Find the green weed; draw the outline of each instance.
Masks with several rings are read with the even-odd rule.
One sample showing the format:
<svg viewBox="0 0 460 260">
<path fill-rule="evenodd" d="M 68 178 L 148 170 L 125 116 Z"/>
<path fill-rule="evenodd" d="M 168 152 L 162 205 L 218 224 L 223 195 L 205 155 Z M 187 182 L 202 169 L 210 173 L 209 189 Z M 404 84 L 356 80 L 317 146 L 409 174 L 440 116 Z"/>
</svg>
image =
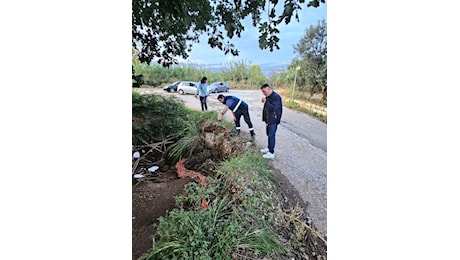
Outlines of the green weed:
<svg viewBox="0 0 460 260">
<path fill-rule="evenodd" d="M 185 211 L 183 208 L 172 210 L 167 218 L 160 217 L 160 220 L 157 234 L 160 238 L 146 259 L 163 259 L 166 257 L 174 259 L 231 259 L 229 253 L 236 248 L 236 237 L 242 232 L 241 227 L 238 223 L 236 218 L 230 214 L 231 212 L 228 207 L 229 201 L 228 197 L 210 203 L 206 211 Z"/>
<path fill-rule="evenodd" d="M 269 168 L 268 162 L 261 156 L 257 153 L 245 153 L 244 155 L 236 157 L 229 161 L 225 162 L 225 163 L 220 170 L 222 171 L 224 175 L 233 173 L 239 171 L 246 173 L 245 175 L 252 176 L 256 175 L 256 178 L 260 178 L 264 179 L 269 180 L 274 187 L 279 188 L 279 184 L 275 177 L 273 172 Z"/>
<path fill-rule="evenodd" d="M 141 95 L 133 91 L 132 96 L 132 113 L 133 117 L 132 130 L 132 145 L 141 145 L 148 144 L 163 140 L 168 136 L 172 136 L 180 134 L 182 130 L 187 124 L 185 119 L 188 112 L 184 105 L 176 98 L 172 96 L 166 97 L 159 95 Z"/>
<path fill-rule="evenodd" d="M 184 195 L 176 196 L 176 202 L 179 208 L 174 210 L 166 217 L 161 218 L 156 235 L 159 239 L 150 252 L 147 259 L 232 259 L 232 254 L 236 254 L 257 257 L 277 257 L 287 252 L 271 227 L 276 215 L 273 210 L 278 205 L 271 200 L 275 196 L 278 185 L 273 175 L 268 169 L 268 164 L 253 153 L 248 152 L 224 163 L 214 178 L 208 177 L 205 187 L 200 187 L 195 183 L 186 184 Z M 208 203 L 208 209 L 204 211 L 199 210 L 201 198 L 205 198 Z M 248 192 L 248 188 L 253 190 L 252 195 Z"/>
<path fill-rule="evenodd" d="M 176 134 L 181 137 L 175 144 L 171 145 L 169 152 L 168 151 L 169 156 L 176 160 L 183 158 L 189 157 L 197 151 L 202 149 L 203 141 L 201 135 L 201 128 L 205 121 L 212 121 L 217 120 L 217 116 L 215 111 L 202 112 L 185 108 L 186 116 L 185 115 L 184 125 L 181 131 Z"/>
</svg>

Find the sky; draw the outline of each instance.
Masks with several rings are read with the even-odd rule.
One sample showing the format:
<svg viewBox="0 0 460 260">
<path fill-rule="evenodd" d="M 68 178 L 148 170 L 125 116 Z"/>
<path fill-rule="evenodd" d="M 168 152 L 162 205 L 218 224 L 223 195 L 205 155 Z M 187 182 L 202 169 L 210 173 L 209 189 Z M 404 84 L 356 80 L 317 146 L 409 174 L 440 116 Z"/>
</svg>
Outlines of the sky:
<svg viewBox="0 0 460 260">
<path fill-rule="evenodd" d="M 299 23 L 293 18 L 287 26 L 283 23 L 279 25 L 279 45 L 280 49 L 270 52 L 268 49 L 264 50 L 259 49 L 258 44 L 258 38 L 259 34 L 257 28 L 252 26 L 249 16 L 243 22 L 246 30 L 241 33 L 241 38 L 233 38 L 232 41 L 240 52 L 239 56 L 233 56 L 230 54 L 224 55 L 223 52 L 216 48 L 212 48 L 208 45 L 206 35 L 204 35 L 200 38 L 200 42 L 194 45 L 189 57 L 187 61 L 195 63 L 209 65 L 216 64 L 220 64 L 228 62 L 245 60 L 255 65 L 269 65 L 289 64 L 295 56 L 293 52 L 293 46 L 300 40 L 301 36 L 305 34 L 305 29 L 311 25 L 314 25 L 323 18 L 327 20 L 327 4 L 322 4 L 317 8 L 307 8 L 305 3 L 299 14 Z M 281 1 L 278 5 L 282 7 Z"/>
</svg>

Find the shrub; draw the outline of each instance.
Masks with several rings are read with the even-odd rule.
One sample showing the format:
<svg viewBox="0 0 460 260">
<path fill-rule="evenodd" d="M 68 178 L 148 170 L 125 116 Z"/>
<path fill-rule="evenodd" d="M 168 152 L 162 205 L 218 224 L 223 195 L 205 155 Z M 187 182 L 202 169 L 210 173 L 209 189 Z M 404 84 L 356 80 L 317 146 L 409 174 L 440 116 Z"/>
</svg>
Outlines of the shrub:
<svg viewBox="0 0 460 260">
<path fill-rule="evenodd" d="M 178 99 L 172 96 L 168 97 L 153 94 L 147 95 L 141 95 L 133 91 L 132 96 L 132 113 L 133 117 L 132 132 L 132 144 L 135 145 L 149 144 L 154 142 L 163 140 L 168 136 L 178 135 L 187 124 L 185 119 L 188 111 Z"/>
</svg>

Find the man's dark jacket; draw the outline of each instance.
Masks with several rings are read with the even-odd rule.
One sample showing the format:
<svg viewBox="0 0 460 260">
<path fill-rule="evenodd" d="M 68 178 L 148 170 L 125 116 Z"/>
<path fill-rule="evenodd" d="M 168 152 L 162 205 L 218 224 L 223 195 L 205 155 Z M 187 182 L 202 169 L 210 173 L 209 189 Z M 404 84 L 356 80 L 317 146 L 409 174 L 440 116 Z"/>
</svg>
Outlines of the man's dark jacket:
<svg viewBox="0 0 460 260">
<path fill-rule="evenodd" d="M 279 124 L 281 120 L 282 112 L 282 102 L 281 98 L 279 94 L 273 91 L 271 95 L 267 97 L 265 102 L 264 105 L 262 118 L 265 123 L 269 124 Z"/>
</svg>

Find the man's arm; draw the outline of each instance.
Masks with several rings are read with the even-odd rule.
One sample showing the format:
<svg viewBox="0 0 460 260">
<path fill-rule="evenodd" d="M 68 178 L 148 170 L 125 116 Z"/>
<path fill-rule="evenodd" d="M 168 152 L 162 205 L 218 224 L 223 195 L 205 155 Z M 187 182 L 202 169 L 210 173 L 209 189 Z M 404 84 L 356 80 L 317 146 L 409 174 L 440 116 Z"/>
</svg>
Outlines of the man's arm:
<svg viewBox="0 0 460 260">
<path fill-rule="evenodd" d="M 224 117 L 223 116 L 228 110 L 229 109 L 227 105 L 225 105 L 223 110 L 218 115 L 218 120 L 220 120 Z"/>
<path fill-rule="evenodd" d="M 218 120 L 220 121 L 223 117 L 223 116 L 229 109 L 227 105 L 225 105 L 225 106 L 221 113 L 218 114 Z M 232 112 L 233 120 L 234 121 L 236 121 L 236 117 L 234 112 Z"/>
<path fill-rule="evenodd" d="M 280 96 L 278 95 L 276 99 L 274 101 L 273 106 L 274 104 L 275 113 L 277 117 L 277 123 L 279 124 L 281 120 L 282 112 L 282 101 Z"/>
<path fill-rule="evenodd" d="M 229 109 L 229 108 L 226 104 L 224 107 L 224 108 L 221 113 L 223 116 Z"/>
</svg>

